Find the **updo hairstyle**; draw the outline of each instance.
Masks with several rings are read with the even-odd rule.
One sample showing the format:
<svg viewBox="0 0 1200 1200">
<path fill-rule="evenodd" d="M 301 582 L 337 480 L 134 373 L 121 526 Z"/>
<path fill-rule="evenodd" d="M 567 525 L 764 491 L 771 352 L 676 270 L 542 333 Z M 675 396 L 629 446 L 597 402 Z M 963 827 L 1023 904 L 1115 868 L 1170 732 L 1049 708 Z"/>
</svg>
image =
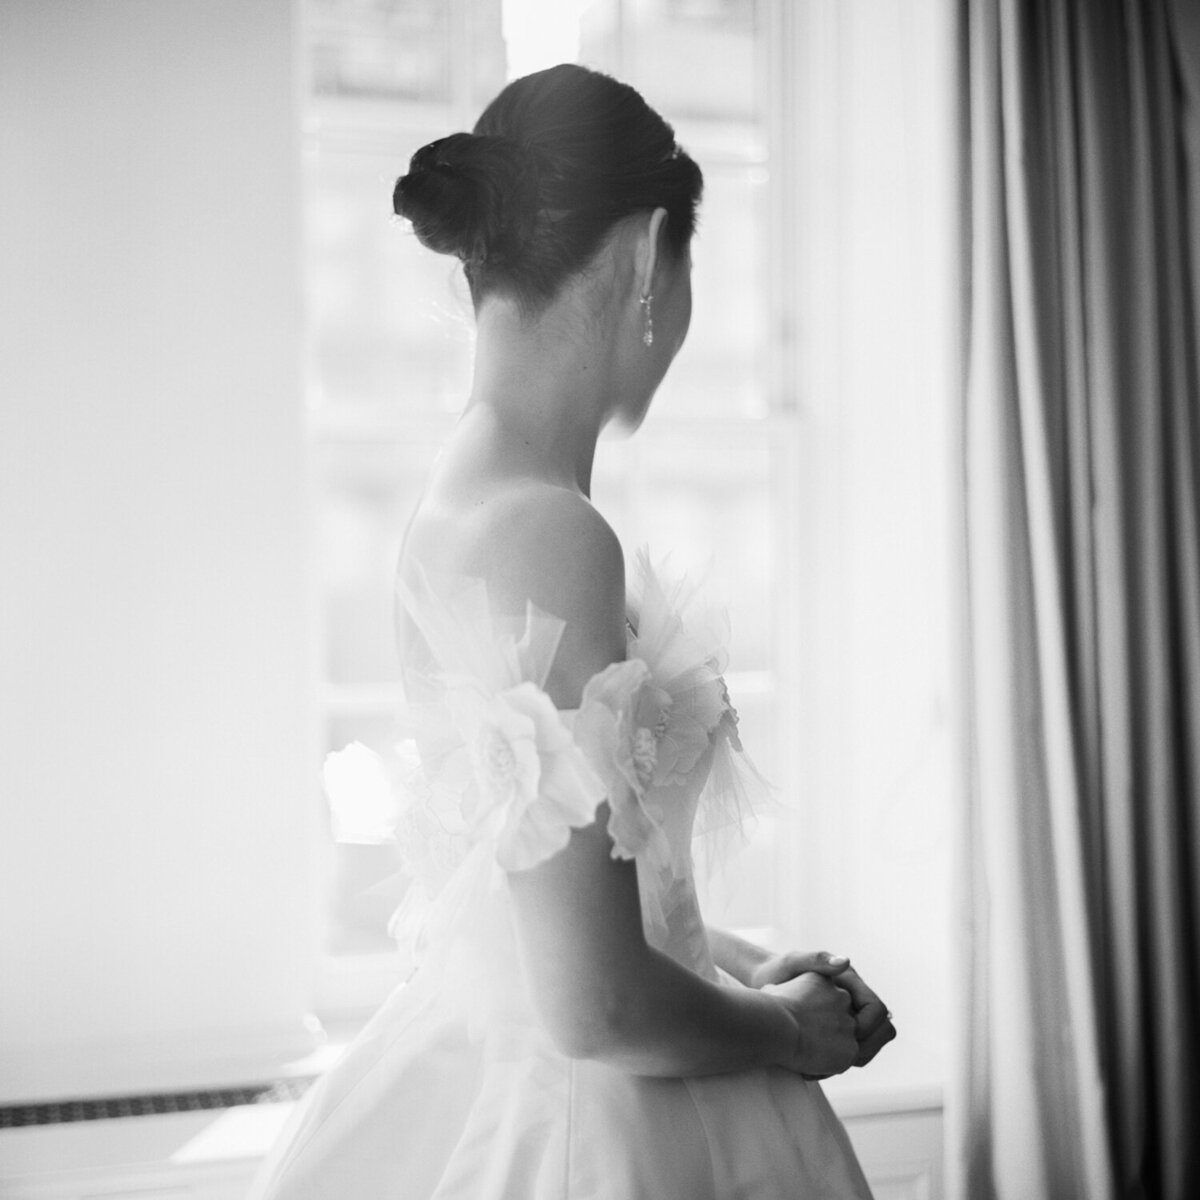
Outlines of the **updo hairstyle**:
<svg viewBox="0 0 1200 1200">
<path fill-rule="evenodd" d="M 563 64 L 516 80 L 503 89 L 480 116 L 472 133 L 456 133 L 418 149 L 393 192 L 394 212 L 410 220 L 418 239 L 430 249 L 462 259 L 475 306 L 491 293 L 514 297 L 526 313 L 537 313 L 555 296 L 561 285 L 588 265 L 615 224 L 627 216 L 661 207 L 668 213 L 664 229 L 667 249 L 678 258 L 693 235 L 703 176 L 695 162 L 677 145 L 671 126 L 649 107 L 635 89 L 608 76 L 573 64 Z"/>
</svg>

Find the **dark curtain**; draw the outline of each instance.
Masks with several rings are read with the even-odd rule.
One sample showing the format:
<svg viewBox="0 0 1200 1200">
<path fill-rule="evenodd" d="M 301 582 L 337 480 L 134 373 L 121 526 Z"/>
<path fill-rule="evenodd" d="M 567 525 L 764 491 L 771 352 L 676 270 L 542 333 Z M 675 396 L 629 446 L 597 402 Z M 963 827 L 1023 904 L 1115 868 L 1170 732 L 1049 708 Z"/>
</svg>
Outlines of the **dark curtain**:
<svg viewBox="0 0 1200 1200">
<path fill-rule="evenodd" d="M 963 831 L 963 1041 L 950 1153 L 951 1193 L 972 1200 L 1200 1198 L 1200 407 L 1197 376 L 1195 184 L 1199 3 L 1146 0 L 960 0 L 965 292 L 962 440 L 969 774 Z"/>
</svg>

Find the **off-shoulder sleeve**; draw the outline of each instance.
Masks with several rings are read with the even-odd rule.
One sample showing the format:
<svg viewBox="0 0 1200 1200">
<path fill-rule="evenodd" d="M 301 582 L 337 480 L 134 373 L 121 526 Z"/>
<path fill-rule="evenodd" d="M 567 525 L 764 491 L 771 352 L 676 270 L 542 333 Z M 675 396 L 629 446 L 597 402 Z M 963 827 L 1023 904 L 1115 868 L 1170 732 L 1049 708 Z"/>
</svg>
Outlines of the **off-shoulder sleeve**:
<svg viewBox="0 0 1200 1200">
<path fill-rule="evenodd" d="M 527 870 L 564 848 L 572 828 L 590 824 L 605 793 L 602 783 L 546 693 L 529 680 L 490 694 L 472 680 L 459 678 L 446 686 L 446 707 L 463 744 L 458 752 L 470 762 L 470 776 L 463 791 L 463 817 L 471 840 L 495 842 L 496 863 L 506 870 Z"/>
<path fill-rule="evenodd" d="M 630 858 L 647 853 L 652 860 L 665 859 L 667 849 L 658 814 L 646 798 L 655 773 L 658 741 L 655 731 L 663 725 L 670 698 L 654 685 L 645 662 L 636 659 L 610 665 L 587 682 L 579 711 L 560 712 L 541 688 L 529 680 L 495 691 L 474 676 L 442 676 L 438 703 L 420 705 L 417 723 L 430 750 L 421 755 L 429 794 L 459 794 L 456 825 L 466 843 L 494 843 L 496 863 L 506 870 L 528 870 L 565 847 L 571 830 L 591 823 L 602 800 L 611 806 L 608 827 L 615 857 Z"/>
<path fill-rule="evenodd" d="M 580 709 L 574 721 L 575 738 L 603 782 L 610 807 L 608 830 L 613 842 L 613 856 L 627 859 L 646 854 L 653 859 L 664 859 L 668 852 L 660 816 L 648 799 L 657 764 L 658 743 L 671 701 L 666 692 L 655 685 L 646 662 L 636 658 L 613 664 L 592 678 L 584 688 Z"/>
<path fill-rule="evenodd" d="M 411 700 L 401 717 L 418 748 L 423 780 L 417 796 L 453 797 L 460 850 L 485 844 L 493 848 L 496 863 L 505 870 L 526 870 L 542 862 L 566 846 L 571 830 L 591 823 L 615 782 L 607 776 L 613 754 L 589 753 L 580 742 L 575 712 L 559 712 L 543 688 L 565 623 L 529 605 L 521 623 L 497 621 L 489 608 L 486 586 L 479 580 L 433 577 L 418 571 L 410 584 L 399 581 L 396 596 L 420 637 L 419 665 L 409 664 L 408 679 Z M 591 730 L 595 723 L 585 718 L 583 728 Z"/>
</svg>

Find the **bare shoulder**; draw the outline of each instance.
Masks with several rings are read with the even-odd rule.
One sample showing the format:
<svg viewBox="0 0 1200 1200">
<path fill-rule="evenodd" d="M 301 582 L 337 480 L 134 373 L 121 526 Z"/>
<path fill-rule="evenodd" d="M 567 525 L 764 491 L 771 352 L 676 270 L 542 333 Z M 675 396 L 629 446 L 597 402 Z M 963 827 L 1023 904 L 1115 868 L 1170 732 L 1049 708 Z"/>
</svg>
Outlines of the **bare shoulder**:
<svg viewBox="0 0 1200 1200">
<path fill-rule="evenodd" d="M 625 585 L 623 552 L 615 532 L 587 498 L 569 490 L 541 483 L 527 483 L 506 490 L 475 510 L 469 526 L 477 574 L 485 579 L 493 605 L 500 611 L 522 615 L 528 602 L 566 622 L 554 671 L 546 686 L 557 702 L 567 707 L 577 703 L 584 681 L 603 667 L 625 656 Z"/>
<path fill-rule="evenodd" d="M 530 484 L 509 490 L 489 505 L 476 532 L 485 545 L 488 581 L 500 604 L 524 606 L 526 600 L 568 621 L 597 615 L 613 603 L 624 613 L 624 560 L 619 540 L 607 521 L 586 498 L 569 490 L 543 484 Z"/>
</svg>

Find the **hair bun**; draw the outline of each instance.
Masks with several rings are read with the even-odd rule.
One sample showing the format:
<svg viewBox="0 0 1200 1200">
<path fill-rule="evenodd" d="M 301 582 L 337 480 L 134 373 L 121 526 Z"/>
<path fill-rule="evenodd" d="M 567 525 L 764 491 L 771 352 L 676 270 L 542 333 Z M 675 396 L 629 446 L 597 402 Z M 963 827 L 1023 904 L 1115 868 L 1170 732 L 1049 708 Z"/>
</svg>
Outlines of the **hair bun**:
<svg viewBox="0 0 1200 1200">
<path fill-rule="evenodd" d="M 395 213 L 410 220 L 420 242 L 438 253 L 454 254 L 468 264 L 497 261 L 519 253 L 533 229 L 538 209 L 538 165 L 532 151 L 505 137 L 455 133 L 431 143 L 413 154 L 408 173 L 397 181 L 392 199 Z"/>
</svg>

